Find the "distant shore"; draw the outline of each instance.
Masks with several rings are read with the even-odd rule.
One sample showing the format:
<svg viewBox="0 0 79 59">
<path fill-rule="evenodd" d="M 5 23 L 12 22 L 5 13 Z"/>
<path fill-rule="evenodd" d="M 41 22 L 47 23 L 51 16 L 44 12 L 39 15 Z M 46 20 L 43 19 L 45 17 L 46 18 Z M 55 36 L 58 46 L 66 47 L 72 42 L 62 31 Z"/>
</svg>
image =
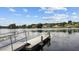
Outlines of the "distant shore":
<svg viewBox="0 0 79 59">
<path fill-rule="evenodd" d="M 16 30 L 19 29 L 31 30 L 54 30 L 55 29 L 57 30 L 60 29 L 58 30 L 63 29 L 79 29 L 79 28 L 16 28 Z M 7 28 L 0 28 L 3 29 L 9 29 Z"/>
</svg>

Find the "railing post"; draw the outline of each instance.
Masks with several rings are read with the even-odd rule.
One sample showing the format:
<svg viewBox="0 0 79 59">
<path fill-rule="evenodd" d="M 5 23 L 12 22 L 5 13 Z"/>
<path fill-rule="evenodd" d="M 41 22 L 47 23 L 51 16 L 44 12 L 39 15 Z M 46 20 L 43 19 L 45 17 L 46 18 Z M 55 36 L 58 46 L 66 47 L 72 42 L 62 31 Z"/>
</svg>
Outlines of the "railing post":
<svg viewBox="0 0 79 59">
<path fill-rule="evenodd" d="M 25 30 L 24 30 L 26 42 L 27 44 L 27 35 Z"/>
<path fill-rule="evenodd" d="M 16 43 L 16 32 L 14 32 L 14 37 Z"/>
<path fill-rule="evenodd" d="M 29 30 L 28 32 L 28 40 L 29 38 Z"/>
<path fill-rule="evenodd" d="M 13 47 L 12 38 L 10 34 L 9 38 L 10 36 L 11 48 L 13 52 Z"/>
</svg>

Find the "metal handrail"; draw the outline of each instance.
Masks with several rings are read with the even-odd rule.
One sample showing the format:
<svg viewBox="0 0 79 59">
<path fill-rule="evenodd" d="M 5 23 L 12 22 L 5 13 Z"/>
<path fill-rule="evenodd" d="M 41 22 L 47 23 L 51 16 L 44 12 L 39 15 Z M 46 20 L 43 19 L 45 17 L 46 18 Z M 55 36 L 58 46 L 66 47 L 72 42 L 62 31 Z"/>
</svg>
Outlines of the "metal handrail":
<svg viewBox="0 0 79 59">
<path fill-rule="evenodd" d="M 16 32 L 18 33 L 14 32 L 12 32 L 16 34 L 11 34 L 1 37 L 0 38 L 4 38 L 9 37 L 10 41 L 8 45 L 7 43 L 5 46 L 0 47 L 1 48 L 6 46 L 11 45 L 11 49 L 13 52 L 13 44 L 21 40 L 26 39 L 25 41 L 27 44 L 27 33 L 26 35 L 27 31 L 24 31 L 20 32 Z M 16 41 L 13 41 L 12 38 L 13 37 L 16 35 L 17 35 L 23 33 L 24 33 L 25 37 L 18 40 L 17 38 Z M 39 33 L 41 34 L 35 36 L 35 37 L 29 38 L 32 39 L 36 37 L 39 36 L 43 33 Z M 46 34 L 47 36 L 47 33 Z"/>
<path fill-rule="evenodd" d="M 9 34 L 9 35 L 4 36 L 0 37 L 0 39 L 5 38 L 10 36 L 14 36 L 14 35 L 15 34 Z M 16 33 L 15 35 L 16 35 L 23 33 L 25 32 L 22 32 L 18 33 L 20 32 Z"/>
</svg>

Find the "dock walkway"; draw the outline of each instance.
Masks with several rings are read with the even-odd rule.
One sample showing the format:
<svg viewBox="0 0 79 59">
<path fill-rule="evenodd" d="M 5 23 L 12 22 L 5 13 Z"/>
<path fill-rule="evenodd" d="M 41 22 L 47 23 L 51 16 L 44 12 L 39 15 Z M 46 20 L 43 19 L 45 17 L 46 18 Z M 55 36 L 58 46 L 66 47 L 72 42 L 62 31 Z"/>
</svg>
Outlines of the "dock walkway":
<svg viewBox="0 0 79 59">
<path fill-rule="evenodd" d="M 40 40 L 44 40 L 48 37 L 49 37 L 48 33 L 41 33 L 39 36 L 32 38 L 31 39 L 26 41 L 26 38 L 24 38 L 21 40 L 18 40 L 18 41 L 11 44 L 9 44 L 6 46 L 0 48 L 0 51 L 13 51 L 22 49 L 25 45 L 27 50 L 28 49 L 29 49 L 33 47 L 39 43 L 42 41 Z M 30 43 L 29 44 L 31 45 L 26 46 L 26 44 Z M 24 40 L 25 41 L 21 41 L 23 40 Z"/>
<path fill-rule="evenodd" d="M 35 46 L 43 41 L 50 36 L 46 33 L 42 33 L 41 35 L 28 41 L 26 42 L 30 44 L 29 46 L 26 46 L 26 50 L 27 48 L 28 50 L 33 48 Z"/>
</svg>

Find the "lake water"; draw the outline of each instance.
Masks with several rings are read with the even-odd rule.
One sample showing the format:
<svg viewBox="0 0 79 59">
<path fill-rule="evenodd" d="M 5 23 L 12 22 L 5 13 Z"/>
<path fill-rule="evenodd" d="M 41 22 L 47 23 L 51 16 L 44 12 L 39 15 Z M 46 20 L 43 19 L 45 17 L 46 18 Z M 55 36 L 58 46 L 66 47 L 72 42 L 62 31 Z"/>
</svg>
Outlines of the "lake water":
<svg viewBox="0 0 79 59">
<path fill-rule="evenodd" d="M 46 51 L 79 51 L 79 29 L 63 29 L 59 30 L 49 30 L 50 34 L 51 34 L 51 38 L 49 42 L 43 47 L 42 48 L 41 50 Z"/>
<path fill-rule="evenodd" d="M 51 38 L 49 42 L 47 42 L 47 44 L 40 49 L 38 50 L 47 51 L 79 51 L 79 29 L 73 28 L 74 29 L 68 28 L 65 29 L 61 28 L 59 29 L 45 29 L 39 30 L 41 29 L 37 30 L 39 29 L 30 29 L 32 30 L 28 29 L 29 30 L 26 29 L 28 31 L 30 31 L 29 36 L 27 37 L 31 38 L 36 37 L 39 33 L 46 32 L 50 32 Z M 2 33 L 6 33 L 9 32 L 13 31 L 15 30 L 7 29 L 1 29 L 0 31 L 0 35 L 4 34 Z M 24 29 L 16 29 L 16 31 L 23 31 Z M 22 34 L 22 36 L 23 36 L 23 35 Z"/>
</svg>

